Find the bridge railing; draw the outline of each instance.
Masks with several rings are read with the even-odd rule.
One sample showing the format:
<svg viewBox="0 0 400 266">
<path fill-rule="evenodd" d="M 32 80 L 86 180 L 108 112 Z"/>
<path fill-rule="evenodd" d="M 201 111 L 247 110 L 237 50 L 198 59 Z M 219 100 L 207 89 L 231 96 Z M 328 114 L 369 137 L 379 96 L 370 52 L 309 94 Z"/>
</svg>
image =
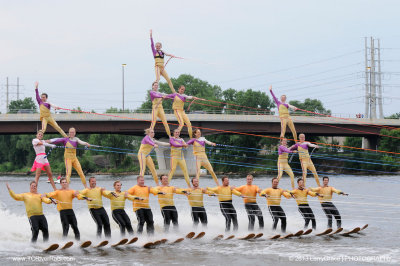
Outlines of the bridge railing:
<svg viewBox="0 0 400 266">
<path fill-rule="evenodd" d="M 237 110 L 195 110 L 186 112 L 189 114 L 202 114 L 235 115 L 276 115 L 277 113 L 273 111 L 252 110 L 250 111 L 245 110 L 241 111 Z M 152 109 L 139 109 L 137 110 L 129 110 L 116 112 L 118 114 L 125 114 L 123 113 L 130 114 L 151 114 Z M 36 109 L 17 109 L 15 110 L 9 110 L 9 114 L 17 114 L 21 115 L 38 113 Z M 311 114 L 303 111 L 298 111 L 294 112 L 290 112 L 292 116 L 320 116 L 316 114 Z M 346 118 L 354 118 L 357 117 L 353 114 L 335 113 L 330 114 L 335 117 Z M 55 113 L 58 114 L 67 114 L 80 113 L 78 112 L 74 112 L 62 110 L 56 110 Z M 172 114 L 174 113 L 172 109 L 164 109 L 165 114 Z M 98 113 L 106 113 L 107 109 L 99 109 L 94 111 Z"/>
</svg>

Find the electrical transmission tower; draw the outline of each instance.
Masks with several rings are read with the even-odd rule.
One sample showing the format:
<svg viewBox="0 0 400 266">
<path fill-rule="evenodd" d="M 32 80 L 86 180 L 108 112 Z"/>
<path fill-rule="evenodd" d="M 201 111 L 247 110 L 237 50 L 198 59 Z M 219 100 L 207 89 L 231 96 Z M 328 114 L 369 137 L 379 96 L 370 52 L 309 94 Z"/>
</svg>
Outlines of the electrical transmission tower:
<svg viewBox="0 0 400 266">
<path fill-rule="evenodd" d="M 9 112 L 9 105 L 12 100 L 19 100 L 20 98 L 20 88 L 22 87 L 19 82 L 19 78 L 18 76 L 15 84 L 13 84 L 9 82 L 9 78 L 7 76 L 6 81 L 6 83 L 1 86 L 2 89 L 0 97 L 0 102 L 1 102 L 0 106 L 4 106 L 4 108 L 0 108 L 8 112 Z"/>
<path fill-rule="evenodd" d="M 382 86 L 381 82 L 382 78 L 381 66 L 380 49 L 380 40 L 372 37 L 369 38 L 365 37 L 365 118 L 376 119 L 377 117 L 377 105 L 379 109 L 379 118 L 383 119 L 382 92 Z"/>
</svg>

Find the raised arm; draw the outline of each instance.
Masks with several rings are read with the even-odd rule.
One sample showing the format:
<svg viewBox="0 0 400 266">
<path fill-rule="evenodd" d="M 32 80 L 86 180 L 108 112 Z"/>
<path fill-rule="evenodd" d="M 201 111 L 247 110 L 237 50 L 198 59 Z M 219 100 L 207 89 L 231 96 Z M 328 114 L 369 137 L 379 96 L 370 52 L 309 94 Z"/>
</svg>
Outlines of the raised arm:
<svg viewBox="0 0 400 266">
<path fill-rule="evenodd" d="M 152 30 L 150 30 L 150 37 L 151 43 L 151 47 L 153 54 L 153 56 L 156 56 L 156 51 L 153 40 L 152 35 Z"/>
<path fill-rule="evenodd" d="M 308 147 L 317 148 L 319 148 L 319 146 L 315 144 L 313 144 L 309 142 L 307 142 Z"/>
<path fill-rule="evenodd" d="M 271 94 L 277 106 L 278 107 L 280 103 L 280 102 L 275 95 L 272 90 L 272 84 L 269 88 Z"/>
<path fill-rule="evenodd" d="M 16 200 L 19 201 L 23 201 L 24 199 L 24 198 L 23 194 L 15 194 L 13 191 L 10 187 L 8 183 L 6 183 L 7 188 L 11 197 Z"/>
<path fill-rule="evenodd" d="M 35 87 L 36 99 L 39 105 L 43 102 L 42 101 L 39 94 L 38 89 L 38 87 L 39 83 L 37 82 L 35 82 Z"/>
<path fill-rule="evenodd" d="M 216 146 L 216 143 L 211 142 L 204 138 L 205 143 L 208 145 L 212 146 Z"/>
</svg>

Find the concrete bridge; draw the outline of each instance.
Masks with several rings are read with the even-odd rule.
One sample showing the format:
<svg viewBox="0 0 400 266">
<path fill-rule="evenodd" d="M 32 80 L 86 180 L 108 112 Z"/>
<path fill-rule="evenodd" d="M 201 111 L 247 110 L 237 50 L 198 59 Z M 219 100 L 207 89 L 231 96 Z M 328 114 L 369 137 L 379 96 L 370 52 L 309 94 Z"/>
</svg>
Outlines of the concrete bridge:
<svg viewBox="0 0 400 266">
<path fill-rule="evenodd" d="M 143 129 L 150 127 L 151 114 L 147 113 L 111 114 L 105 114 L 101 115 L 80 113 L 68 113 L 64 114 L 52 114 L 60 126 L 66 131 L 71 127 L 75 127 L 79 133 L 86 134 L 96 133 L 101 134 L 122 134 L 143 136 Z M 202 130 L 204 135 L 217 134 L 223 134 L 223 131 L 229 131 L 265 135 L 280 135 L 280 121 L 278 116 L 268 115 L 241 115 L 219 114 L 188 114 L 193 126 L 203 128 Z M 328 136 L 354 136 L 369 137 L 378 136 L 381 128 L 372 126 L 367 126 L 361 123 L 369 123 L 400 128 L 400 120 L 396 119 L 378 119 L 374 120 L 366 119 L 356 119 L 361 122 L 355 122 L 356 118 L 347 120 L 316 116 L 291 116 L 294 122 L 298 133 L 304 133 L 309 135 Z M 41 126 L 39 119 L 39 114 L 0 114 L 0 134 L 34 134 Z M 162 123 L 161 122 L 156 124 L 156 138 L 166 136 Z M 170 128 L 173 129 L 177 127 L 177 120 L 173 114 L 167 114 L 167 119 L 170 124 Z M 48 126 L 48 133 L 57 133 L 52 127 Z"/>
<path fill-rule="evenodd" d="M 79 113 L 67 113 L 63 114 L 52 114 L 60 126 L 66 131 L 71 127 L 75 127 L 80 134 L 89 134 L 93 133 L 104 134 L 122 134 L 143 136 L 143 130 L 150 126 L 151 113 L 107 114 L 102 115 Z M 268 115 L 241 115 L 219 114 L 201 114 L 188 114 L 193 127 L 200 127 L 204 135 L 221 134 L 234 134 L 223 131 L 228 131 L 254 134 L 261 135 L 280 135 L 280 120 L 278 116 Z M 379 133 L 381 128 L 373 126 L 366 126 L 358 122 L 347 120 L 316 116 L 292 116 L 298 133 L 304 133 L 308 135 L 327 136 L 357 136 L 364 137 L 364 148 L 375 148 L 377 143 Z M 37 130 L 41 128 L 41 123 L 39 120 L 39 114 L 0 114 L 0 134 L 35 134 Z M 157 156 L 159 167 L 159 174 L 166 173 L 169 171 L 169 160 L 168 162 L 169 151 L 165 149 L 162 150 L 156 149 Z M 356 119 L 362 122 L 400 128 L 400 120 L 382 119 L 373 120 L 365 119 Z M 195 175 L 195 162 L 192 152 L 192 147 L 189 147 L 184 153 L 191 176 Z M 156 125 L 156 138 L 166 137 L 165 131 L 161 122 Z M 170 124 L 170 128 L 173 129 L 177 127 L 177 120 L 173 114 L 167 114 L 167 119 Z M 57 133 L 52 127 L 48 126 L 47 132 Z M 186 134 L 186 129 L 184 128 L 184 134 Z M 178 176 L 181 173 L 177 171 Z"/>
</svg>

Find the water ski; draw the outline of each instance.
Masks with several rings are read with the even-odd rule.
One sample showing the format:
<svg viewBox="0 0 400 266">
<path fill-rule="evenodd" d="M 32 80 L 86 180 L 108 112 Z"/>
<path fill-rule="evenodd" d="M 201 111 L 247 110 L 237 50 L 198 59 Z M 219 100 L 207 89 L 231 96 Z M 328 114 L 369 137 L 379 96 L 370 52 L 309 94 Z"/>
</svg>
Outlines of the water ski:
<svg viewBox="0 0 400 266">
<path fill-rule="evenodd" d="M 295 236 L 291 233 L 288 234 L 284 236 L 280 237 L 280 239 L 285 239 Z"/>
<path fill-rule="evenodd" d="M 198 239 L 202 238 L 205 234 L 205 232 L 200 232 L 198 235 L 193 238 L 194 239 Z"/>
<path fill-rule="evenodd" d="M 331 236 L 339 233 L 343 231 L 343 230 L 342 226 L 341 228 L 339 228 L 336 230 L 328 234 L 328 236 Z"/>
<path fill-rule="evenodd" d="M 362 227 L 361 227 L 360 231 L 361 231 L 367 228 L 368 226 L 368 224 L 366 224 Z"/>
<path fill-rule="evenodd" d="M 91 241 L 84 241 L 86 242 L 81 243 L 80 248 L 85 248 L 89 247 L 92 243 Z"/>
<path fill-rule="evenodd" d="M 194 237 L 195 236 L 195 232 L 191 232 L 187 234 L 186 237 L 186 238 L 190 239 Z"/>
<path fill-rule="evenodd" d="M 219 240 L 223 239 L 224 236 L 223 235 L 219 235 L 217 236 L 212 240 Z"/>
<path fill-rule="evenodd" d="M 258 233 L 260 234 L 255 235 L 254 239 L 257 239 L 262 237 L 263 235 L 263 233 Z"/>
<path fill-rule="evenodd" d="M 331 228 L 329 228 L 324 231 L 320 233 L 316 234 L 316 236 L 321 236 L 326 235 L 332 232 L 334 230 Z"/>
<path fill-rule="evenodd" d="M 97 248 L 98 248 L 106 246 L 106 245 L 110 242 L 106 240 L 99 243 L 99 244 L 94 247 Z"/>
<path fill-rule="evenodd" d="M 225 240 L 229 240 L 234 238 L 235 236 L 236 235 L 231 235 L 226 238 L 225 239 Z"/>
<path fill-rule="evenodd" d="M 63 247 L 61 247 L 61 250 L 67 249 L 71 247 L 71 245 L 72 247 L 74 243 L 71 241 L 66 243 L 65 243 Z"/>
<path fill-rule="evenodd" d="M 303 235 L 304 231 L 302 230 L 300 230 L 294 234 L 295 237 L 299 237 L 299 236 Z"/>
<path fill-rule="evenodd" d="M 127 245 L 135 243 L 138 239 L 138 237 L 135 237 L 133 238 L 125 244 L 127 244 Z"/>
<path fill-rule="evenodd" d="M 361 230 L 360 227 L 357 227 L 347 232 L 340 234 L 343 236 L 348 236 L 355 233 L 359 232 Z"/>
<path fill-rule="evenodd" d="M 59 245 L 57 244 L 51 244 L 49 247 L 43 250 L 45 252 L 50 252 L 55 250 L 58 249 Z"/>
<path fill-rule="evenodd" d="M 177 239 L 173 242 L 172 243 L 174 244 L 182 242 L 184 239 L 185 238 L 179 238 Z"/>
<path fill-rule="evenodd" d="M 279 234 L 275 235 L 269 238 L 272 239 L 277 239 L 281 237 L 281 236 L 282 235 Z"/>
<path fill-rule="evenodd" d="M 153 242 L 149 242 L 143 245 L 143 247 L 147 249 L 151 248 L 155 245 L 154 244 Z"/>
<path fill-rule="evenodd" d="M 128 239 L 124 238 L 126 239 L 123 239 L 116 243 L 110 246 L 113 247 L 117 247 L 117 246 L 126 244 L 128 241 Z"/>
<path fill-rule="evenodd" d="M 303 234 L 303 235 L 307 235 L 311 233 L 313 230 L 314 229 L 310 229 L 306 230 Z"/>
<path fill-rule="evenodd" d="M 255 234 L 253 233 L 252 233 L 248 234 L 248 235 L 244 237 L 238 238 L 240 240 L 249 240 L 255 237 Z"/>
</svg>

